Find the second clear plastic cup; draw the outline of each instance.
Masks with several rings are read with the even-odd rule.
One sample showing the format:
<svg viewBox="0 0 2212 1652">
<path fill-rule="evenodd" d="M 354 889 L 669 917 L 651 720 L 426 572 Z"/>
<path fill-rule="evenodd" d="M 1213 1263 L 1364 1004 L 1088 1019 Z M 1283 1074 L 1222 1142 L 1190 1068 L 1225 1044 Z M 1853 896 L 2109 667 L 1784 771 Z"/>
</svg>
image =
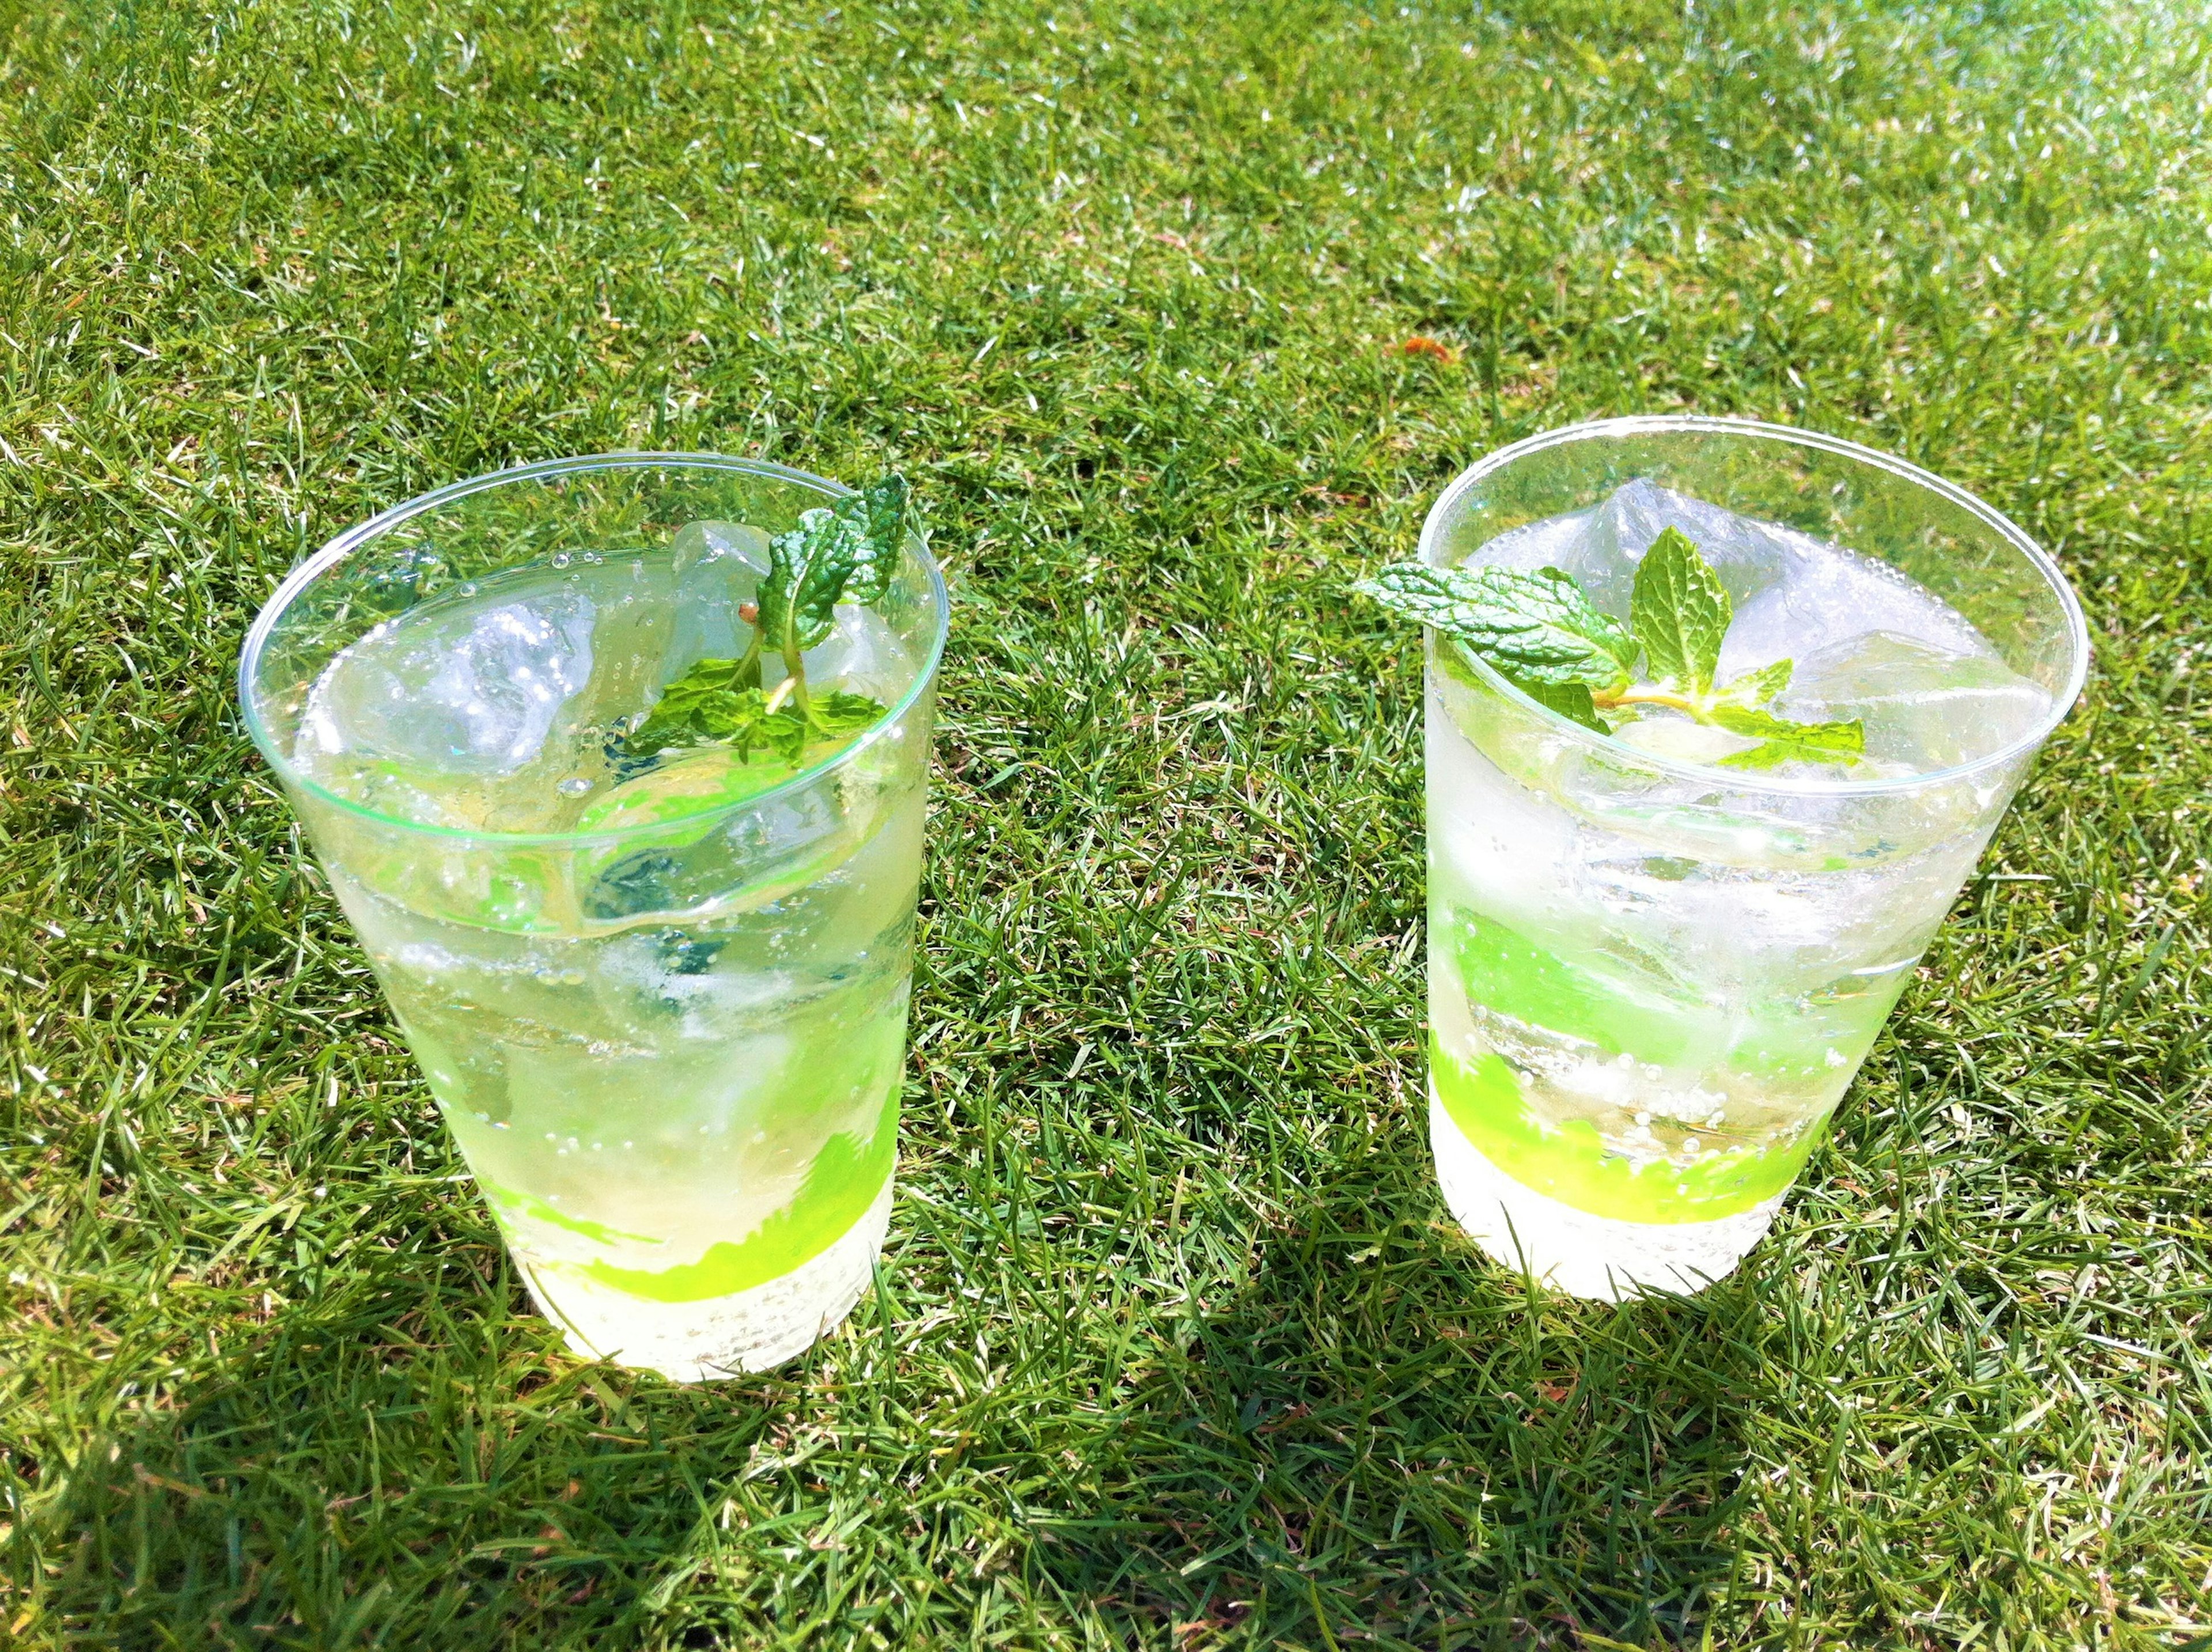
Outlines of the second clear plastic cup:
<svg viewBox="0 0 2212 1652">
<path fill-rule="evenodd" d="M 2076 697 L 2087 665 L 2087 634 L 2077 603 L 2052 562 L 2013 524 L 1960 489 L 1899 460 L 1810 433 L 1724 419 L 1638 417 L 1564 428 L 1502 450 L 1457 478 L 1427 519 L 1421 549 L 1430 564 L 1535 566 L 1578 556 L 1594 600 L 1624 616 L 1634 559 L 1669 525 L 1698 542 L 1735 595 L 1737 626 L 1826 649 L 1809 665 L 1888 718 L 1882 730 L 1915 756 L 1886 778 L 1787 777 L 1683 760 L 1573 723 L 1431 634 L 1426 712 L 1431 1137 L 1442 1190 L 1459 1222 L 1497 1258 L 1569 1292 L 1613 1300 L 1650 1288 L 1693 1290 L 1729 1272 L 1765 1230 L 2042 743 Z M 1956 655 L 1904 634 L 1916 628 L 1958 641 Z"/>
</svg>

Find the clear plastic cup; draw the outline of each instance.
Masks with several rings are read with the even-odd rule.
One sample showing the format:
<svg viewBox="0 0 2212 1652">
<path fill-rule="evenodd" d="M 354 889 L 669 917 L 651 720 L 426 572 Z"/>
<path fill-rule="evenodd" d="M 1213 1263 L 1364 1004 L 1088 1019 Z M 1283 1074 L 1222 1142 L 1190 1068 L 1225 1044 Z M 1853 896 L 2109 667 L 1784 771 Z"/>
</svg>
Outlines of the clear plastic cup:
<svg viewBox="0 0 2212 1652">
<path fill-rule="evenodd" d="M 550 461 L 465 481 L 407 502 L 342 534 L 287 579 L 252 628 L 240 669 L 251 734 L 285 788 L 536 1302 L 579 1352 L 695 1381 L 769 1367 L 802 1351 L 848 1313 L 872 1276 L 890 1206 L 934 685 L 947 621 L 945 585 L 921 540 L 910 537 L 888 596 L 866 610 L 841 610 L 837 633 L 805 657 L 811 681 L 862 680 L 889 711 L 850 747 L 769 788 L 739 796 L 712 760 L 621 787 L 606 737 L 696 659 L 741 652 L 769 536 L 849 490 L 802 471 L 716 455 L 631 453 Z"/>
<path fill-rule="evenodd" d="M 2087 635 L 2077 601 L 2051 560 L 2009 520 L 1961 489 L 1899 459 L 1807 431 L 1717 418 L 1641 416 L 1557 429 L 1493 453 L 1455 480 L 1427 517 L 1420 553 L 1432 566 L 1530 556 L 1635 482 L 1801 537 L 1792 546 L 1839 546 L 1887 565 L 1979 632 L 2012 672 L 2048 701 L 1998 737 L 1972 723 L 1997 701 L 1930 691 L 1924 737 L 1971 755 L 1950 765 L 1885 780 L 1786 777 L 1679 761 L 1575 724 L 1429 635 L 1426 719 L 1431 1137 L 1441 1187 L 1455 1218 L 1494 1257 L 1568 1292 L 1613 1300 L 1649 1289 L 1694 1290 L 1728 1272 L 1765 1230 L 2044 740 L 2075 699 L 2087 668 Z M 1631 507 L 1616 503 L 1608 523 L 1632 524 Z"/>
</svg>

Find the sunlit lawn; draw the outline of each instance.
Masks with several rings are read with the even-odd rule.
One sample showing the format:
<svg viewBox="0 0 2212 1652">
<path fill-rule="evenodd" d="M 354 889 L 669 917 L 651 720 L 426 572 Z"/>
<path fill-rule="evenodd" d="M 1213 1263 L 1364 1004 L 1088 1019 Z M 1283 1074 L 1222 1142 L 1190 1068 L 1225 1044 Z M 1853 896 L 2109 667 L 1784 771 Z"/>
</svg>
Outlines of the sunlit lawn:
<svg viewBox="0 0 2212 1652">
<path fill-rule="evenodd" d="M 865 6 L 0 0 L 0 999 L 6 1028 L 0 1235 L 0 1643 L 33 1647 L 2180 1647 L 2212 1630 L 2212 1121 L 2204 1042 L 2212 359 L 2212 21 L 2197 6 L 1532 3 Z M 641 445 L 756 453 L 849 477 L 896 464 L 917 480 L 956 580 L 899 1200 L 880 1291 L 813 1356 L 768 1378 L 688 1390 L 574 1360 L 526 1306 L 344 926 L 238 727 L 228 678 L 246 620 L 292 561 L 347 523 L 432 484 L 529 457 Z M 1903 453 L 1978 490 L 2056 550 L 2092 614 L 2097 670 L 1869 1062 L 1780 1228 L 1736 1276 L 1696 1299 L 1613 1309 L 1537 1299 L 1458 1238 L 1436 1197 L 1424 1144 L 1417 677 L 1406 635 L 1346 595 L 1473 457 L 1518 434 L 1598 413 L 1695 408 L 1804 423 Z"/>
</svg>

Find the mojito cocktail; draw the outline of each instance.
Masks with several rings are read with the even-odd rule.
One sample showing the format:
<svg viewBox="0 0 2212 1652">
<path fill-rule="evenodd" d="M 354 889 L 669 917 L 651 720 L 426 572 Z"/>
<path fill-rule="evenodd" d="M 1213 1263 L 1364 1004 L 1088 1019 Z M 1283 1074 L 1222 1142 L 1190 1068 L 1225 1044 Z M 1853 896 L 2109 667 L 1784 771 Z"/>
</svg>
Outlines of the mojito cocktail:
<svg viewBox="0 0 2212 1652">
<path fill-rule="evenodd" d="M 787 614 L 791 659 L 758 643 L 776 616 L 777 547 L 848 491 L 796 471 L 707 456 L 624 455 L 527 467 L 429 495 L 344 536 L 289 580 L 254 629 L 241 675 L 255 736 L 287 790 L 533 1297 L 578 1351 L 694 1380 L 765 1368 L 801 1350 L 845 1315 L 868 1282 L 890 1212 L 935 669 L 945 623 L 943 585 L 919 539 L 902 531 L 862 603 L 816 579 L 811 628 Z"/>
<path fill-rule="evenodd" d="M 1570 1292 L 1614 1299 L 1650 1287 L 1692 1291 L 1728 1272 L 1766 1229 L 2043 740 L 2079 691 L 2087 656 L 2080 610 L 2054 566 L 2015 526 L 1959 490 L 1898 461 L 1805 433 L 1724 421 L 1644 418 L 1580 427 L 1521 443 L 1469 471 L 1438 501 L 1406 579 L 1431 605 L 1426 704 L 1431 1138 L 1442 1189 L 1456 1218 L 1496 1257 Z"/>
</svg>

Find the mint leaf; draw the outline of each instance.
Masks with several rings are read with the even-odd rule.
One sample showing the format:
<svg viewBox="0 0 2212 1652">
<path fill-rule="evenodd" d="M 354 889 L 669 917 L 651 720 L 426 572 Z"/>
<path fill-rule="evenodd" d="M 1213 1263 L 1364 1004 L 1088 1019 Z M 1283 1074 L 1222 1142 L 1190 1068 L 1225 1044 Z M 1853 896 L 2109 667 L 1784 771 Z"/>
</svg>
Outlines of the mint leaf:
<svg viewBox="0 0 2212 1652">
<path fill-rule="evenodd" d="M 854 552 L 854 570 L 847 583 L 842 599 L 865 606 L 873 603 L 886 593 L 897 566 L 899 554 L 908 531 L 908 485 L 902 476 L 893 472 L 869 486 L 860 497 L 857 513 L 863 529 L 862 541 Z M 841 508 L 851 508 L 853 501 L 841 501 Z"/>
<path fill-rule="evenodd" d="M 1438 629 L 1452 632 L 1462 609 L 1480 599 L 1475 590 L 1476 575 L 1462 569 L 1436 568 L 1419 562 L 1387 564 L 1371 578 L 1356 582 L 1353 588 L 1397 612 Z"/>
<path fill-rule="evenodd" d="M 1636 640 L 1616 621 L 1592 605 L 1571 577 L 1554 568 L 1531 574 L 1494 567 L 1473 570 L 1402 562 L 1388 565 L 1355 589 L 1453 638 L 1472 653 L 1525 687 L 1530 683 L 1614 689 L 1627 684 L 1638 650 Z"/>
<path fill-rule="evenodd" d="M 1723 639 L 1733 617 L 1732 603 L 1714 571 L 1685 535 L 1670 525 L 1655 539 L 1638 566 L 1632 595 L 1631 623 L 1653 677 L 1699 695 L 1711 692 Z"/>
<path fill-rule="evenodd" d="M 1806 722 L 1784 718 L 1762 709 L 1719 703 L 1710 709 L 1705 719 L 1713 725 L 1738 734 L 1755 738 L 1787 739 L 1832 750 L 1859 754 L 1864 750 L 1863 726 L 1862 720 Z"/>
<path fill-rule="evenodd" d="M 1794 664 L 1791 659 L 1784 659 L 1749 672 L 1741 674 L 1730 681 L 1722 691 L 1726 697 L 1746 705 L 1760 706 L 1769 703 L 1787 687 L 1792 677 Z"/>
<path fill-rule="evenodd" d="M 741 756 L 750 758 L 756 743 L 774 752 L 795 770 L 803 765 L 811 736 L 806 722 L 796 708 L 788 704 L 767 715 L 750 737 L 737 743 Z"/>
<path fill-rule="evenodd" d="M 895 474 L 831 506 L 806 510 L 793 528 L 770 538 L 770 568 L 757 593 L 759 635 L 789 659 L 825 640 L 834 628 L 836 604 L 845 600 L 864 604 L 878 600 L 888 589 L 905 532 L 908 484 Z"/>
<path fill-rule="evenodd" d="M 1865 732 L 1862 721 L 1799 722 L 1747 707 L 1722 704 L 1711 707 L 1702 720 L 1730 732 L 1760 740 L 1761 744 L 1719 760 L 1723 767 L 1767 769 L 1790 760 L 1849 764 L 1863 754 Z"/>
<path fill-rule="evenodd" d="M 855 521 L 828 507 L 805 511 L 796 526 L 770 539 L 770 569 L 757 592 L 759 631 L 768 645 L 791 658 L 825 640 L 834 629 L 834 611 L 859 563 L 859 550 L 866 534 Z"/>
<path fill-rule="evenodd" d="M 834 691 L 814 698 L 811 703 L 817 735 L 834 738 L 846 738 L 866 732 L 888 714 L 884 703 L 868 695 L 843 691 Z"/>
<path fill-rule="evenodd" d="M 649 757 L 665 750 L 711 744 L 728 744 L 747 757 L 757 749 L 772 750 L 796 765 L 811 745 L 825 741 L 845 741 L 871 727 L 886 714 L 886 707 L 871 696 L 839 690 L 817 696 L 811 701 L 811 718 L 787 702 L 769 711 L 768 697 L 759 689 L 732 687 L 740 662 L 708 658 L 696 662 L 666 688 L 646 720 L 621 743 L 628 758 Z"/>
<path fill-rule="evenodd" d="M 826 756 L 876 724 L 887 712 L 883 703 L 866 695 L 836 690 L 812 698 L 805 712 L 790 701 L 765 716 L 756 736 L 796 768 L 811 756 Z M 750 751 L 750 742 L 742 736 L 738 743 L 741 751 Z"/>
<path fill-rule="evenodd" d="M 1586 683 L 1550 683 L 1509 676 L 1516 687 L 1542 705 L 1598 733 L 1612 733 L 1612 726 L 1599 714 L 1589 687 Z"/>
<path fill-rule="evenodd" d="M 1856 760 L 1852 754 L 1803 747 L 1785 740 L 1771 740 L 1716 760 L 1716 766 L 1744 770 L 1768 770 L 1794 760 L 1847 764 Z"/>
<path fill-rule="evenodd" d="M 757 724 L 764 713 L 764 698 L 757 689 L 738 689 L 735 685 L 741 662 L 720 659 L 704 659 L 695 662 L 684 675 L 668 685 L 643 722 L 629 733 L 623 743 L 630 756 L 646 756 L 667 748 L 728 739 Z"/>
</svg>

